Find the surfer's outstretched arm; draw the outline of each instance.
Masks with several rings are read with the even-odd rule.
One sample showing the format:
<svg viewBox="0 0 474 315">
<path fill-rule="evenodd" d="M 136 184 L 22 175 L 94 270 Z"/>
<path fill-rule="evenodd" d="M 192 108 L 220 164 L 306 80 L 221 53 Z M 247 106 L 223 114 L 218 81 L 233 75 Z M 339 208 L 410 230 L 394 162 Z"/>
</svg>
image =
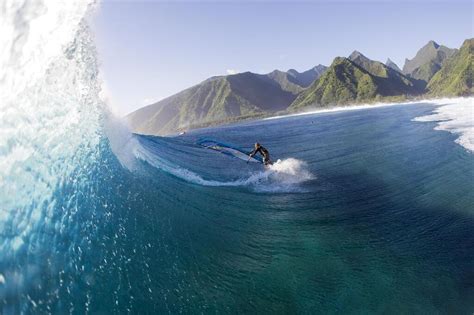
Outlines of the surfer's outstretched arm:
<svg viewBox="0 0 474 315">
<path fill-rule="evenodd" d="M 249 157 L 246 162 L 247 164 L 249 162 L 252 157 L 256 154 L 256 150 L 252 150 L 254 151 L 250 152 Z"/>
</svg>

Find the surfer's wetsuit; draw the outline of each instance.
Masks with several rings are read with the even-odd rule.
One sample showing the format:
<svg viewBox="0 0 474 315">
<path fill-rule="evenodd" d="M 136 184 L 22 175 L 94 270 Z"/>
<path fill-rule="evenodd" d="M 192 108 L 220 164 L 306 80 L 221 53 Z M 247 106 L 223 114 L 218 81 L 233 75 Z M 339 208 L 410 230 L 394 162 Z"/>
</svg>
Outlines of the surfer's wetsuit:
<svg viewBox="0 0 474 315">
<path fill-rule="evenodd" d="M 273 164 L 270 159 L 270 155 L 267 149 L 260 145 L 261 146 L 257 147 L 250 153 L 250 157 L 253 157 L 256 153 L 260 153 L 263 157 L 264 166 L 265 165 L 271 165 Z"/>
</svg>

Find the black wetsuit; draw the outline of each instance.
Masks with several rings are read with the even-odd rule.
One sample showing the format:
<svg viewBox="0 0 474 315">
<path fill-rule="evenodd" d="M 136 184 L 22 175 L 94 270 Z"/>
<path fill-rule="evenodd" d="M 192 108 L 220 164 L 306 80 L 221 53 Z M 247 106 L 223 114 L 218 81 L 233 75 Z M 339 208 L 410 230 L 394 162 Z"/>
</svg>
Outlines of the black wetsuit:
<svg viewBox="0 0 474 315">
<path fill-rule="evenodd" d="M 262 146 L 259 147 L 255 149 L 250 153 L 250 157 L 253 157 L 256 153 L 260 153 L 263 157 L 264 166 L 265 165 L 271 165 L 273 164 L 270 159 L 270 155 L 267 149 Z"/>
</svg>

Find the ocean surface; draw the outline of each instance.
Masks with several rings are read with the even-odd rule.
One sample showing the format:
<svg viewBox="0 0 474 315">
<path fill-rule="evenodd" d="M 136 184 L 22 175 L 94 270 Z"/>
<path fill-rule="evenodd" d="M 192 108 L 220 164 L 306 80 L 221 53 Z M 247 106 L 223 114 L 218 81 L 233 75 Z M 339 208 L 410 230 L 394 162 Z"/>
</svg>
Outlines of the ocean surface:
<svg viewBox="0 0 474 315">
<path fill-rule="evenodd" d="M 433 130 L 437 123 L 417 122 L 412 119 L 430 114 L 437 108 L 432 104 L 415 104 L 291 117 L 196 131 L 184 136 L 168 138 L 134 135 L 128 141 L 132 143 L 133 158 L 122 164 L 103 138 L 99 157 L 79 179 L 73 173 L 69 180 L 80 180 L 83 185 L 65 182 L 54 191 L 49 211 L 45 213 L 12 255 L 0 259 L 2 278 L 0 294 L 3 313 L 39 312 L 160 313 L 270 312 L 275 313 L 382 313 L 471 314 L 474 309 L 474 250 L 474 223 L 473 154 L 455 142 L 456 134 Z M 196 145 L 197 140 L 205 137 L 249 147 L 257 140 L 268 148 L 277 163 L 268 170 Z M 3 243 L 14 242 L 17 221 L 11 220 L 1 234 Z"/>
<path fill-rule="evenodd" d="M 474 174 L 472 98 L 316 113 L 278 118 L 194 131 L 183 136 L 161 137 L 132 135 L 109 111 L 103 97 L 93 42 L 82 19 L 88 8 L 84 3 L 56 3 L 46 10 L 27 3 L 20 11 L 14 2 L 8 2 L 0 17 L 22 22 L 0 39 L 12 55 L 2 56 L 0 66 L 7 71 L 0 83 L 0 285 L 0 314 L 87 313 L 99 314 L 230 313 L 393 314 L 472 314 L 474 310 Z M 196 145 L 203 137 L 233 144 L 249 151 L 256 140 L 265 145 L 276 164 L 268 169 Z M 34 29 L 28 27 L 34 19 Z"/>
</svg>

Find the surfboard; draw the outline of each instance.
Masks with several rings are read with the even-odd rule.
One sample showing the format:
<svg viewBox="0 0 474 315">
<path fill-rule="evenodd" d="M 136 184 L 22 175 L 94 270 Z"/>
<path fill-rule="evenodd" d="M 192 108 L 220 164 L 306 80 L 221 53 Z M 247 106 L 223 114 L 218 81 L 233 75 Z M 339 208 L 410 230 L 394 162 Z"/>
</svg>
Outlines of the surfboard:
<svg viewBox="0 0 474 315">
<path fill-rule="evenodd" d="M 213 150 L 229 156 L 253 163 L 263 163 L 263 159 L 259 156 L 255 156 L 249 159 L 250 152 L 248 152 L 242 149 L 232 145 L 208 139 L 203 139 L 199 141 L 198 140 L 197 144 L 205 148 Z"/>
</svg>

